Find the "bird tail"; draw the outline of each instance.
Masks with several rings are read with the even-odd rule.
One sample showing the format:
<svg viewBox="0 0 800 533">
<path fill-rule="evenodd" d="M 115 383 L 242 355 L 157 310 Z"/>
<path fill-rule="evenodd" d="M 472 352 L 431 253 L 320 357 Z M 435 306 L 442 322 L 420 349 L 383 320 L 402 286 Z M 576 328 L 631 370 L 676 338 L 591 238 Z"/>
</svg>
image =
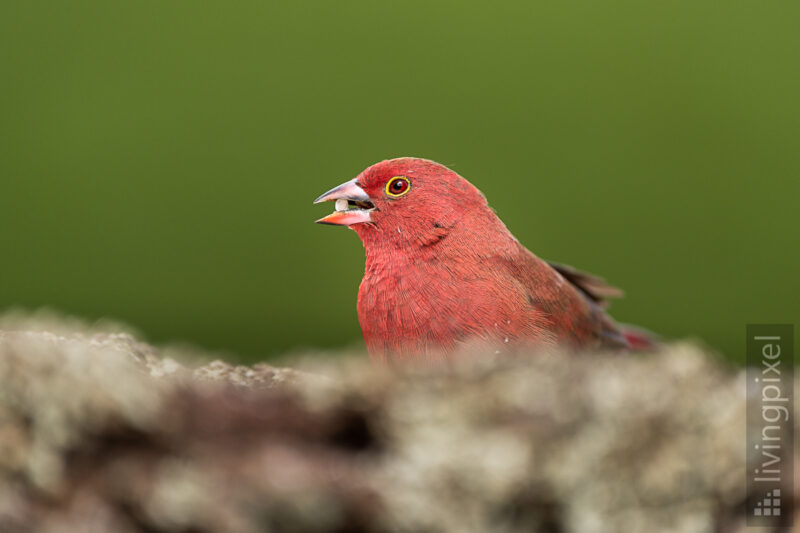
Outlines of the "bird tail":
<svg viewBox="0 0 800 533">
<path fill-rule="evenodd" d="M 627 324 L 619 324 L 623 335 L 632 349 L 636 351 L 648 351 L 658 349 L 661 345 L 661 340 L 657 335 L 643 328 Z"/>
</svg>

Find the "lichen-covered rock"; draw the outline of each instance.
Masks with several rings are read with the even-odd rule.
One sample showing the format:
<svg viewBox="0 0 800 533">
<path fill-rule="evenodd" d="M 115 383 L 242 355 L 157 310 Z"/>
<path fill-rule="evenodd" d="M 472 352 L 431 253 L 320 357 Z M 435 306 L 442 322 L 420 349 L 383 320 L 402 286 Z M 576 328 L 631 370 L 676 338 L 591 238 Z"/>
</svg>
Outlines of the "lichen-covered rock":
<svg viewBox="0 0 800 533">
<path fill-rule="evenodd" d="M 365 359 L 304 359 L 301 371 L 260 364 L 249 368 L 216 361 L 202 365 L 165 354 L 127 334 L 90 332 L 79 326 L 13 331 L 0 320 L 6 330 L 0 333 L 0 531 L 243 532 L 442 531 L 446 532 L 611 531 L 744 531 L 744 374 L 689 344 L 677 344 L 650 355 L 540 353 L 504 359 L 474 355 L 447 367 L 378 368 Z"/>
</svg>

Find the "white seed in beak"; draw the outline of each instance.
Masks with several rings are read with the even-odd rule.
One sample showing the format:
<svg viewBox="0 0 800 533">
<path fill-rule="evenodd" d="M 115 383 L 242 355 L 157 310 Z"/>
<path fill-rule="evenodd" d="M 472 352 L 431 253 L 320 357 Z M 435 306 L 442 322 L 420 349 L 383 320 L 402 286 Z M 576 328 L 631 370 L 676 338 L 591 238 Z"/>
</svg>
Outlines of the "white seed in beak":
<svg viewBox="0 0 800 533">
<path fill-rule="evenodd" d="M 348 208 L 348 201 L 345 199 L 337 199 L 335 203 L 335 210 L 338 211 L 346 211 Z"/>
</svg>

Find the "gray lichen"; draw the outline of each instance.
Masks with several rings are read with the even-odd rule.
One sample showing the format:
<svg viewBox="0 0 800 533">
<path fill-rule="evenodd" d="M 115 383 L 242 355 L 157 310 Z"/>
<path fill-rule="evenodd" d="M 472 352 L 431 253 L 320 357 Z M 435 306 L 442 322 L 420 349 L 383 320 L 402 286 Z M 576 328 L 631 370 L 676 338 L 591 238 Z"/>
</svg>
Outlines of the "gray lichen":
<svg viewBox="0 0 800 533">
<path fill-rule="evenodd" d="M 467 357 L 450 367 L 381 367 L 364 359 L 305 359 L 302 371 L 265 365 L 235 366 L 218 360 L 195 368 L 125 334 L 91 332 L 76 326 L 11 332 L 7 322 L 0 336 L 0 531 L 175 531 L 253 532 L 270 531 L 443 531 L 447 532 L 600 531 L 743 531 L 745 406 L 743 373 L 691 344 L 676 344 L 646 355 L 540 353 L 512 358 Z"/>
</svg>

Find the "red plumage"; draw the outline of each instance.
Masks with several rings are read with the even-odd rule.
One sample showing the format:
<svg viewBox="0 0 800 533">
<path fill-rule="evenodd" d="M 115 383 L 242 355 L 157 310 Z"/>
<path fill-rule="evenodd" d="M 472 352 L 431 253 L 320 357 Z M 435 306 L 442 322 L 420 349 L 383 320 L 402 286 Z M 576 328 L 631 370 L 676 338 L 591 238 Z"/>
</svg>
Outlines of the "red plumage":
<svg viewBox="0 0 800 533">
<path fill-rule="evenodd" d="M 366 169 L 353 180 L 327 192 L 316 201 L 337 200 L 337 211 L 318 222 L 350 226 L 362 239 L 366 253 L 366 269 L 358 294 L 358 317 L 367 347 L 372 357 L 447 355 L 462 343 L 476 340 L 489 343 L 500 349 L 534 345 L 562 343 L 576 347 L 630 348 L 626 335 L 604 311 L 604 298 L 620 294 L 600 279 L 564 266 L 546 263 L 522 246 L 488 205 L 480 191 L 453 171 L 433 161 L 411 158 L 383 161 Z"/>
</svg>

